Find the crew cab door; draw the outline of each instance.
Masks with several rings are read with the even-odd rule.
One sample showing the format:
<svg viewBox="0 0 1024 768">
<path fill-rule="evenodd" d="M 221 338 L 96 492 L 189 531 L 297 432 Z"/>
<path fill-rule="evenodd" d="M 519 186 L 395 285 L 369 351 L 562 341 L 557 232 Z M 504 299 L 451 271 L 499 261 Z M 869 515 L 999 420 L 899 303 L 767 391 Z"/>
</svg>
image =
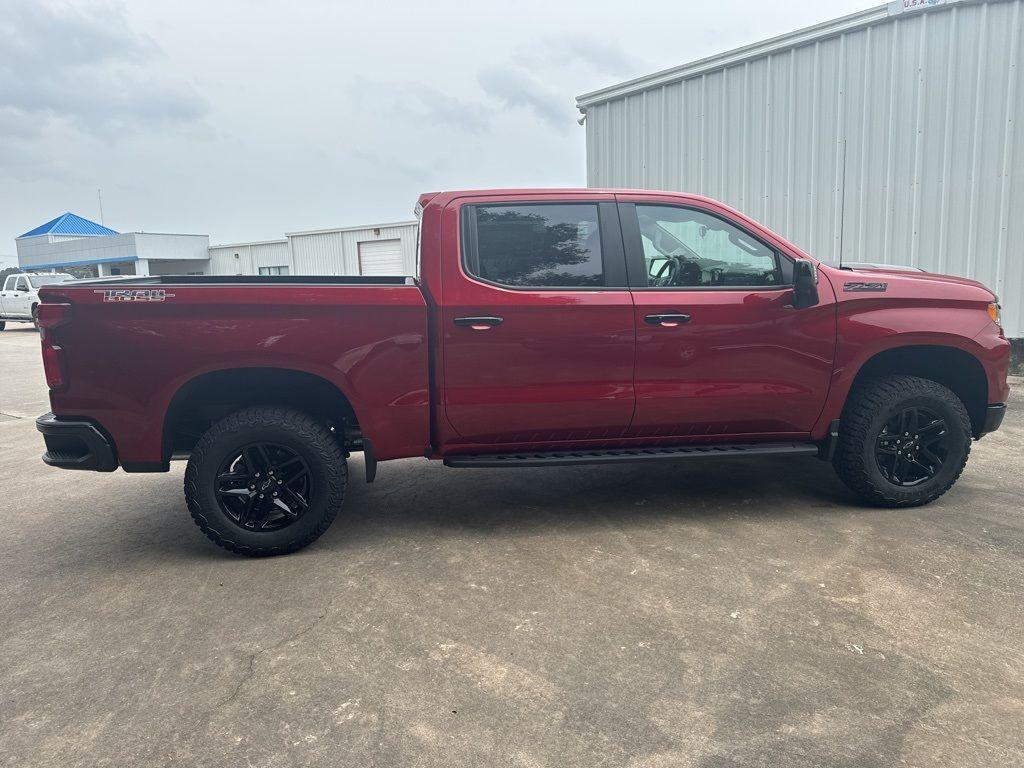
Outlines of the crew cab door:
<svg viewBox="0 0 1024 768">
<path fill-rule="evenodd" d="M 443 296 L 438 333 L 442 343 L 443 407 L 448 433 L 440 438 L 449 445 L 535 445 L 584 440 L 604 440 L 620 437 L 627 431 L 633 412 L 634 319 L 614 196 L 553 194 L 545 196 L 474 197 L 453 200 L 443 212 Z"/>
<path fill-rule="evenodd" d="M 707 201 L 681 204 L 678 197 L 619 196 L 622 227 L 634 300 L 637 337 L 636 380 L 637 405 L 629 436 L 642 437 L 720 437 L 734 440 L 746 436 L 807 436 L 824 405 L 832 373 L 836 333 L 835 300 L 829 285 L 819 285 L 820 304 L 795 310 L 792 303 L 793 255 L 785 251 L 786 245 L 766 231 Z"/>
</svg>

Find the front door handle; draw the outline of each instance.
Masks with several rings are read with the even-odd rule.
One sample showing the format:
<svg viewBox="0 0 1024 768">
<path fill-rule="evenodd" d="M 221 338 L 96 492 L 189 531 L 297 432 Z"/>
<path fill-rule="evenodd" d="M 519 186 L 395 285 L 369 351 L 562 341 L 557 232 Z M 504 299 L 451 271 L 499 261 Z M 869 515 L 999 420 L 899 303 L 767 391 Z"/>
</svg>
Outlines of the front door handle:
<svg viewBox="0 0 1024 768">
<path fill-rule="evenodd" d="M 503 322 L 503 318 L 492 316 L 484 316 L 480 317 L 460 317 L 454 319 L 454 325 L 461 327 L 468 327 L 474 330 L 486 330 L 499 325 Z"/>
<path fill-rule="evenodd" d="M 654 325 L 659 325 L 663 327 L 675 327 L 687 323 L 691 320 L 691 316 L 687 314 L 675 312 L 670 313 L 652 314 L 644 316 L 644 320 L 647 324 Z"/>
</svg>

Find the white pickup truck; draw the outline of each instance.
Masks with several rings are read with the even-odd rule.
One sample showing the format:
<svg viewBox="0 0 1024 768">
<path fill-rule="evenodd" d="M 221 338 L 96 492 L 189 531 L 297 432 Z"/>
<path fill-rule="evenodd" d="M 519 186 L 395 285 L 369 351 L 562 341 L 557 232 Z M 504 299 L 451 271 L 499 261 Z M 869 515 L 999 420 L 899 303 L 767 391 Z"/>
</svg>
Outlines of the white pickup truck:
<svg viewBox="0 0 1024 768">
<path fill-rule="evenodd" d="M 75 279 L 72 275 L 57 273 L 45 274 L 12 274 L 7 276 L 0 291 L 0 330 L 4 329 L 7 322 L 35 323 L 36 308 L 39 302 L 38 291 L 41 286 L 70 281 Z"/>
</svg>

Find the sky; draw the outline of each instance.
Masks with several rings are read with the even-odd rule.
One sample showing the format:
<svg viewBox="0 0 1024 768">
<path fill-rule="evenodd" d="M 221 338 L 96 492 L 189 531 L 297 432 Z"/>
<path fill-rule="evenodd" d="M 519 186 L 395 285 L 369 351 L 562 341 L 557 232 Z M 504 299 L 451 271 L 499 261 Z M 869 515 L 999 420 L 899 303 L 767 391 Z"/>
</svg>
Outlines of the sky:
<svg viewBox="0 0 1024 768">
<path fill-rule="evenodd" d="M 575 96 L 876 5 L 868 0 L 702 0 L 559 0 L 391 2 L 228 0 L 80 1 L 0 0 L 0 254 L 14 254 L 16 236 L 68 210 L 99 221 L 98 189 L 102 189 L 103 222 L 117 230 L 210 234 L 212 244 L 280 238 L 286 232 L 410 219 L 418 193 L 444 189 L 529 186 L 585 186 L 585 129 L 577 124 Z"/>
</svg>

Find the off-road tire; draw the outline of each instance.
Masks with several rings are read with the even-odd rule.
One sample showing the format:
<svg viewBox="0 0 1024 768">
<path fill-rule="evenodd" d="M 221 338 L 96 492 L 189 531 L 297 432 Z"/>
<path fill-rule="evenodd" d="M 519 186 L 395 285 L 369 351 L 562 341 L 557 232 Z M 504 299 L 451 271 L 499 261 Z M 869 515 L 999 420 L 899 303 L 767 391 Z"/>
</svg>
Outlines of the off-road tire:
<svg viewBox="0 0 1024 768">
<path fill-rule="evenodd" d="M 865 502 L 880 507 L 909 507 L 927 504 L 943 495 L 957 481 L 967 461 L 971 445 L 971 422 L 964 403 L 948 388 L 934 381 L 913 376 L 896 375 L 870 379 L 860 384 L 851 392 L 842 415 L 838 442 L 833 464 L 840 479 Z M 930 409 L 943 417 L 950 432 L 950 451 L 942 466 L 934 476 L 914 487 L 903 487 L 887 480 L 879 468 L 875 456 L 876 440 L 886 422 L 902 408 L 919 406 Z"/>
<path fill-rule="evenodd" d="M 217 422 L 201 437 L 192 452 L 185 473 L 184 490 L 188 508 L 195 523 L 217 545 L 233 552 L 252 557 L 279 555 L 296 551 L 310 544 L 325 532 L 337 516 L 343 504 L 347 482 L 347 464 L 345 454 L 332 433 L 325 425 L 300 410 L 276 406 L 258 406 L 238 411 Z M 315 488 L 308 510 L 292 524 L 279 530 L 267 531 L 244 530 L 225 514 L 216 496 L 216 476 L 225 458 L 240 446 L 261 441 L 275 442 L 299 454 L 308 465 Z"/>
</svg>

